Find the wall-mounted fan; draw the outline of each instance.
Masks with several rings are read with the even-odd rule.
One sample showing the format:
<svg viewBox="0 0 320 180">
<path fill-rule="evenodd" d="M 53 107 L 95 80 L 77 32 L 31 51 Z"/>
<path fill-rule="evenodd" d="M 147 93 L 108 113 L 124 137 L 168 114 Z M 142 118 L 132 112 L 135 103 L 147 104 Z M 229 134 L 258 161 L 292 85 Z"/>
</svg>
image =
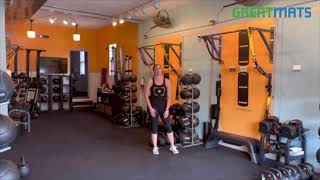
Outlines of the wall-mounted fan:
<svg viewBox="0 0 320 180">
<path fill-rule="evenodd" d="M 152 27 L 150 28 L 152 29 L 156 27 L 167 28 L 171 27 L 171 23 L 168 12 L 165 10 L 161 10 L 159 11 L 158 11 L 157 15 L 153 17 L 153 21 L 155 25 Z"/>
</svg>

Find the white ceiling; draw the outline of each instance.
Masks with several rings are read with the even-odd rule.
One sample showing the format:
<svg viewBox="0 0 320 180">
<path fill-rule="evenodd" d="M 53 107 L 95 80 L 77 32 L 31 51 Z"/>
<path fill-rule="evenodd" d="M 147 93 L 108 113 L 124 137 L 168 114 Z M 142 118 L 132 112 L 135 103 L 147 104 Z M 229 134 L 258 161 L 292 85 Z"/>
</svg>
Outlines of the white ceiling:
<svg viewBox="0 0 320 180">
<path fill-rule="evenodd" d="M 98 28 L 106 25 L 112 22 L 113 17 L 117 17 L 122 16 L 126 19 L 127 15 L 130 14 L 133 22 L 139 22 L 153 15 L 157 12 L 153 5 L 156 0 L 74 0 L 49 0 L 31 17 L 37 22 L 45 23 L 49 24 L 49 18 L 56 18 L 55 25 L 63 25 L 62 21 L 65 20 L 69 21 L 69 25 L 73 21 L 77 23 L 80 27 L 93 28 Z M 196 0 L 160 0 L 160 9 L 166 9 L 168 10 L 173 9 L 191 2 Z M 143 9 L 144 13 L 140 10 Z"/>
</svg>

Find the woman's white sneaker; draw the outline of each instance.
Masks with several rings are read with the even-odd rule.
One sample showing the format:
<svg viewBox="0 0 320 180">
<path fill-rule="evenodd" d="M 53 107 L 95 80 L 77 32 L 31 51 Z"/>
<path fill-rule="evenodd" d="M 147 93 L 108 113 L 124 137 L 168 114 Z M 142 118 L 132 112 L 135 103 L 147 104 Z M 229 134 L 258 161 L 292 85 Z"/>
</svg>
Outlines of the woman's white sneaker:
<svg viewBox="0 0 320 180">
<path fill-rule="evenodd" d="M 174 147 L 170 147 L 170 151 L 174 154 L 179 154 L 179 152 L 176 147 L 177 146 L 172 146 Z"/>
<path fill-rule="evenodd" d="M 154 147 L 152 152 L 153 152 L 154 155 L 159 155 L 159 148 L 158 147 Z"/>
</svg>

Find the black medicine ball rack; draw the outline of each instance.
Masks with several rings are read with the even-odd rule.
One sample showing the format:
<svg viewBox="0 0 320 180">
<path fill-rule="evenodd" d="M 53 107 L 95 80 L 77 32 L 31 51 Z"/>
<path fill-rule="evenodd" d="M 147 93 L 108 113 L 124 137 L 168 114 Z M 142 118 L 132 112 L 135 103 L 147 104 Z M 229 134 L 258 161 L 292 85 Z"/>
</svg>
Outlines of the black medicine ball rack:
<svg viewBox="0 0 320 180">
<path fill-rule="evenodd" d="M 123 117 L 121 121 L 125 121 L 126 120 L 129 122 L 124 122 L 120 123 L 121 125 L 121 127 L 126 128 L 137 127 L 141 125 L 139 125 L 135 115 L 141 111 L 141 109 L 138 109 L 136 106 L 137 98 L 136 94 L 137 90 L 136 82 L 137 78 L 136 76 L 132 74 L 131 70 L 127 70 L 121 80 L 123 84 L 122 89 L 123 93 L 125 94 L 124 99 L 125 103 L 123 107 L 123 111 L 124 119 Z M 129 112 L 128 110 L 129 108 Z"/>
<path fill-rule="evenodd" d="M 273 116 L 269 116 L 263 121 L 259 125 L 259 129 L 261 136 L 259 146 L 260 158 L 260 162 L 262 165 L 265 161 L 267 153 L 271 153 L 275 155 L 277 163 L 281 164 L 281 157 L 284 157 L 284 164 L 289 165 L 291 161 L 300 160 L 302 164 L 306 162 L 306 144 L 307 144 L 305 132 L 306 132 L 310 129 L 303 128 L 302 121 L 298 120 L 292 120 L 287 123 L 280 123 L 278 118 Z M 299 154 L 290 154 L 293 153 L 290 149 L 295 148 L 301 148 L 301 151 L 299 151 Z M 301 122 L 300 129 L 292 123 Z"/>
<path fill-rule="evenodd" d="M 190 92 L 190 94 L 186 96 L 181 97 L 187 101 L 185 103 L 191 104 L 191 112 L 184 109 L 182 103 L 182 108 L 184 112 L 184 115 L 190 116 L 191 114 L 191 127 L 189 128 L 185 128 L 185 130 L 180 130 L 179 135 L 179 140 L 181 144 L 177 144 L 178 146 L 185 147 L 191 147 L 195 146 L 202 145 L 202 142 L 200 142 L 199 136 L 195 129 L 197 126 L 195 122 L 198 120 L 196 116 L 194 114 L 198 112 L 200 107 L 200 106 L 196 108 L 194 105 L 198 103 L 194 100 L 200 96 L 200 90 L 197 94 L 195 98 L 196 91 L 197 88 L 194 86 L 199 83 L 201 79 L 199 75 L 190 71 L 190 72 L 182 76 L 181 80 L 184 89 Z M 190 135 L 192 135 L 187 138 L 191 138 L 191 142 L 183 143 L 183 139 L 182 141 L 181 138 L 185 137 L 181 135 L 181 133 L 185 133 Z M 193 83 L 193 80 L 192 80 L 194 76 L 198 76 L 196 77 L 199 78 L 196 83 Z M 185 80 L 183 79 L 189 79 L 192 81 Z M 180 96 L 182 95 L 180 92 Z"/>
<path fill-rule="evenodd" d="M 62 110 L 72 110 L 72 99 L 71 84 L 72 80 L 70 75 L 59 75 L 51 74 L 49 75 L 41 75 L 40 78 L 40 93 L 41 111 L 44 112 Z"/>
</svg>

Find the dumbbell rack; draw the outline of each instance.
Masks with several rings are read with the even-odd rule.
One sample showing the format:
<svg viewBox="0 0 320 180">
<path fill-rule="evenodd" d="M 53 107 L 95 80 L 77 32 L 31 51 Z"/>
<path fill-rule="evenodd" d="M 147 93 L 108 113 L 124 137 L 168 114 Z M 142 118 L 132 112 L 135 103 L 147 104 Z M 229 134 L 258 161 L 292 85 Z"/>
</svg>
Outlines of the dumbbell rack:
<svg viewBox="0 0 320 180">
<path fill-rule="evenodd" d="M 302 133 L 300 137 L 292 138 L 285 138 L 278 134 L 279 135 L 271 134 L 267 134 L 261 133 L 261 137 L 259 145 L 260 153 L 260 163 L 263 164 L 265 160 L 265 157 L 266 153 L 264 147 L 264 142 L 268 142 L 269 143 L 273 141 L 278 143 L 280 147 L 284 151 L 278 150 L 277 149 L 275 152 L 271 152 L 276 155 L 276 161 L 281 164 L 281 158 L 283 155 L 284 159 L 284 163 L 285 165 L 289 165 L 291 161 L 297 160 L 300 159 L 303 164 L 306 160 L 306 137 L 304 133 L 305 132 L 309 130 L 310 129 L 304 129 L 303 135 Z M 293 141 L 295 141 L 297 139 L 304 153 L 302 155 L 294 156 L 290 155 L 290 147 Z M 281 140 L 285 139 L 285 141 Z"/>
<path fill-rule="evenodd" d="M 196 141 L 194 141 L 194 133 L 198 133 L 195 131 L 194 122 L 194 91 L 193 93 L 194 89 L 194 85 L 192 83 L 189 85 L 185 85 L 190 89 L 191 87 L 191 98 L 187 99 L 188 104 L 189 103 L 191 103 L 192 106 L 191 111 L 191 119 L 192 117 L 191 124 L 191 128 L 188 130 L 191 130 L 191 143 L 185 145 L 181 144 L 178 145 L 185 148 L 187 147 L 191 147 L 201 145 L 204 143 L 200 142 L 200 140 Z M 192 73 L 190 70 L 189 74 L 192 75 Z"/>
</svg>

